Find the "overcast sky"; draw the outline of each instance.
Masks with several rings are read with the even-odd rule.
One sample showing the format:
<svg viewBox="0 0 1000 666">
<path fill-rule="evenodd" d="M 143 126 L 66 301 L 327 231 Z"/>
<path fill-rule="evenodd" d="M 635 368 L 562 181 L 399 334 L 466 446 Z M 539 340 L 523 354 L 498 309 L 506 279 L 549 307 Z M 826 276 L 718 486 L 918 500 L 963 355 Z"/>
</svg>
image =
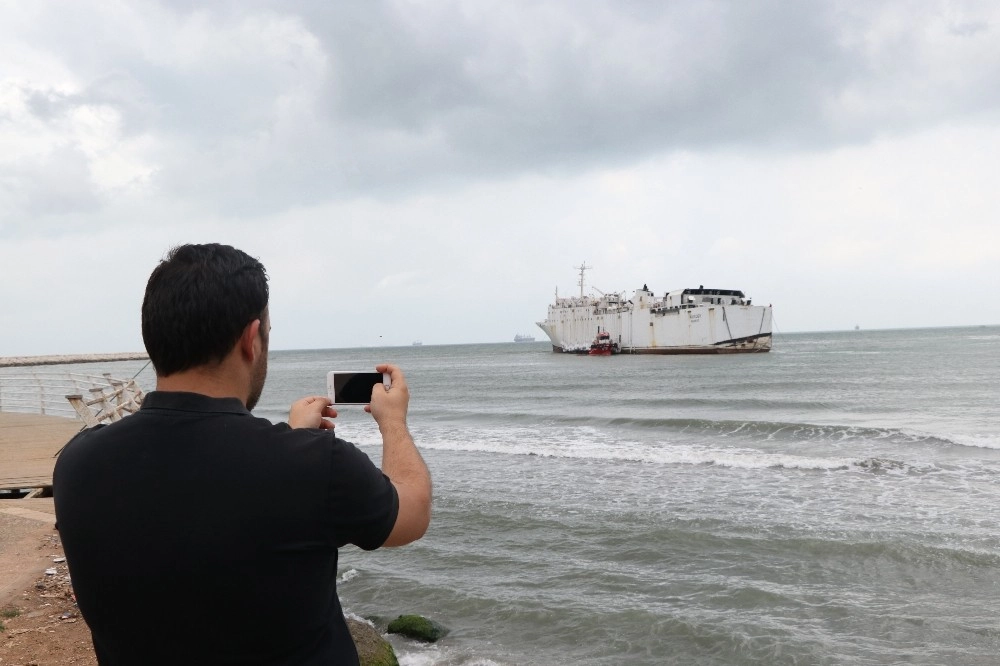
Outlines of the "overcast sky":
<svg viewBox="0 0 1000 666">
<path fill-rule="evenodd" d="M 557 287 L 564 296 L 577 290 L 575 265 L 589 264 L 588 284 L 605 291 L 630 291 L 646 283 L 656 292 L 698 285 L 743 290 L 758 303 L 772 303 L 778 332 L 1000 324 L 1000 4 L 993 2 L 829 2 L 497 0 L 399 2 L 304 0 L 277 2 L 77 2 L 0 0 L 0 356 L 142 350 L 138 310 L 148 274 L 171 246 L 185 242 L 224 242 L 260 258 L 271 276 L 272 348 L 283 349 L 508 341 L 518 332 L 535 334 Z"/>
</svg>

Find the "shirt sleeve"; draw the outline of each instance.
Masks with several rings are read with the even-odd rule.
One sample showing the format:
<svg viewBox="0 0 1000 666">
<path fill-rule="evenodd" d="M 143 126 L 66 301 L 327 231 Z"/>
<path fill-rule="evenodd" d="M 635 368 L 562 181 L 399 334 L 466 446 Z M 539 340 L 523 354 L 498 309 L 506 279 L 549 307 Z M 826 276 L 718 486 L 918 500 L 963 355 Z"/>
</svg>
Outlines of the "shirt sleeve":
<svg viewBox="0 0 1000 666">
<path fill-rule="evenodd" d="M 398 494 L 390 479 L 375 465 L 367 455 L 352 444 L 343 440 L 335 439 L 331 464 L 329 494 L 329 515 L 333 538 L 338 548 L 349 542 L 365 550 L 374 550 L 384 543 L 394 527 L 399 507 Z"/>
</svg>

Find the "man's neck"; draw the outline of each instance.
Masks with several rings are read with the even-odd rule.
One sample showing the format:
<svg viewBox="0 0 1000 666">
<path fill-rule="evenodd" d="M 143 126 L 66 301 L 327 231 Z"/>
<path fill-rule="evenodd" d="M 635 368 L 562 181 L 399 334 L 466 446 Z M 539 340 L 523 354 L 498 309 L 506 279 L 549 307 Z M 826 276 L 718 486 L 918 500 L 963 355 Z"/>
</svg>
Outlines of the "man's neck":
<svg viewBox="0 0 1000 666">
<path fill-rule="evenodd" d="M 219 398 L 235 397 L 245 405 L 248 398 L 244 382 L 236 380 L 220 366 L 209 369 L 201 367 L 175 373 L 168 376 L 157 376 L 156 390 L 160 391 L 196 393 L 210 397 Z"/>
</svg>

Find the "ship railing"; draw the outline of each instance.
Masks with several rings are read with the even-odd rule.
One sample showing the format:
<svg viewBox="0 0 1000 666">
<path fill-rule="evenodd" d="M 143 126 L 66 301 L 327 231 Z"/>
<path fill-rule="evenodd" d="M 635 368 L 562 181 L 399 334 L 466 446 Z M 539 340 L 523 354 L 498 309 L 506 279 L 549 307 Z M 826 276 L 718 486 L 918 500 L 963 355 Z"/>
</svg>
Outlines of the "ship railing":
<svg viewBox="0 0 1000 666">
<path fill-rule="evenodd" d="M 597 303 L 596 299 L 588 297 L 558 297 L 555 301 L 554 305 L 558 307 L 567 307 L 590 306 Z"/>
</svg>

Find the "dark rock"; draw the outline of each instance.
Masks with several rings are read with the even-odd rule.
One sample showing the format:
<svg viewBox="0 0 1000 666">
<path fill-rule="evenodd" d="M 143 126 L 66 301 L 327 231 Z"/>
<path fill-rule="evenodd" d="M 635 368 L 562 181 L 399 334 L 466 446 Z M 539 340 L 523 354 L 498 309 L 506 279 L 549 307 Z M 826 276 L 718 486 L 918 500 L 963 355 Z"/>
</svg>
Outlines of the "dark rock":
<svg viewBox="0 0 1000 666">
<path fill-rule="evenodd" d="M 401 615 L 388 624 L 388 633 L 399 634 L 410 638 L 430 643 L 435 642 L 447 634 L 448 630 L 444 627 L 422 616 L 416 615 Z"/>
<path fill-rule="evenodd" d="M 398 666 L 398 660 L 392 647 L 381 635 L 376 629 L 367 623 L 350 618 L 346 618 L 347 624 L 358 653 L 361 666 Z"/>
<path fill-rule="evenodd" d="M 362 617 L 373 625 L 383 631 L 394 618 L 390 616 L 370 615 L 366 615 Z"/>
</svg>

